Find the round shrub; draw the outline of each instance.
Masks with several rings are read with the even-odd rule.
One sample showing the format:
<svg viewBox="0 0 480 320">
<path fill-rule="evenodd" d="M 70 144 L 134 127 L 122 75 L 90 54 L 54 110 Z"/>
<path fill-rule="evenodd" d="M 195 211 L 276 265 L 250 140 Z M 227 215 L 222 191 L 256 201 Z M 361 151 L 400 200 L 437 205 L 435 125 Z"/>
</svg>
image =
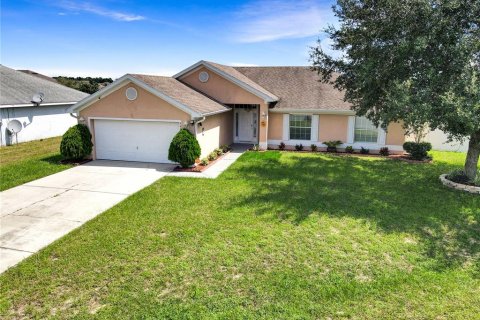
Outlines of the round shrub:
<svg viewBox="0 0 480 320">
<path fill-rule="evenodd" d="M 87 126 L 83 124 L 77 124 L 66 131 L 62 138 L 60 146 L 60 152 L 65 159 L 70 160 L 77 160 L 82 159 L 91 154 L 92 150 L 93 144 L 91 140 L 92 136 Z"/>
<path fill-rule="evenodd" d="M 181 129 L 174 137 L 170 145 L 169 149 L 168 160 L 179 163 L 184 168 L 190 167 L 194 164 L 196 159 L 200 157 L 201 149 L 199 144 L 195 136 L 186 129 Z"/>
<path fill-rule="evenodd" d="M 422 142 L 418 143 L 414 142 L 405 142 L 403 145 L 404 150 L 409 153 L 411 158 L 415 160 L 424 160 L 428 158 L 428 151 L 432 150 L 432 146 L 430 143 L 426 142 Z"/>
</svg>

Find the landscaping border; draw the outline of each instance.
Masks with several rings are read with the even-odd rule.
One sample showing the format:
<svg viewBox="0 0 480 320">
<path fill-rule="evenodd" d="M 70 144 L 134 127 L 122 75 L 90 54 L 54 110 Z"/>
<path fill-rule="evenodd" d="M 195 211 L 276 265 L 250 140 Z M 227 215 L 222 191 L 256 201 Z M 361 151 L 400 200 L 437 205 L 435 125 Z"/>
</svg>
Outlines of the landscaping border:
<svg viewBox="0 0 480 320">
<path fill-rule="evenodd" d="M 441 174 L 439 178 L 443 185 L 457 190 L 468 192 L 474 194 L 480 194 L 480 187 L 462 184 L 451 181 L 452 180 L 447 179 L 447 174 Z"/>
</svg>

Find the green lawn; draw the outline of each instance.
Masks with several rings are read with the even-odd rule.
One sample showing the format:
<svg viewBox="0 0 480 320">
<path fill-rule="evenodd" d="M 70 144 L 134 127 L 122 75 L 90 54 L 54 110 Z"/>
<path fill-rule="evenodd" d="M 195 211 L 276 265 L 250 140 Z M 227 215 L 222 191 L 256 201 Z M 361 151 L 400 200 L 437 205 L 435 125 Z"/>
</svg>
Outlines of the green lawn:
<svg viewBox="0 0 480 320">
<path fill-rule="evenodd" d="M 72 166 L 60 164 L 61 156 L 59 152 L 59 148 L 61 137 L 52 138 L 22 143 L 15 145 L 0 147 L 0 191 L 8 189 L 39 178 L 64 170 Z"/>
<path fill-rule="evenodd" d="M 439 175 L 462 165 L 465 154 L 435 152 L 433 164 L 411 164 L 394 160 L 269 151 L 262 153 L 246 153 L 216 180 L 166 177 L 134 195 L 0 276 L 0 311 L 4 318 L 47 317 L 66 318 L 223 319 L 480 319 L 480 197 L 444 188 L 438 180 Z"/>
</svg>

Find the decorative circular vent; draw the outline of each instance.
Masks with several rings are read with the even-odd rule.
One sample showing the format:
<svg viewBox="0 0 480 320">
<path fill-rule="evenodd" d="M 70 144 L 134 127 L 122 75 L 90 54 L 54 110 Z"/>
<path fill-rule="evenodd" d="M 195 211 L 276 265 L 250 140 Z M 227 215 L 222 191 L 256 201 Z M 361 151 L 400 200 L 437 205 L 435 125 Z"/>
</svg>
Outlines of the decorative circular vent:
<svg viewBox="0 0 480 320">
<path fill-rule="evenodd" d="M 208 81 L 209 79 L 209 74 L 205 71 L 201 71 L 203 72 L 200 72 L 199 76 L 199 80 L 204 83 Z"/>
<path fill-rule="evenodd" d="M 138 95 L 136 88 L 130 87 L 126 89 L 126 95 L 127 99 L 131 101 L 136 100 L 136 99 Z"/>
</svg>

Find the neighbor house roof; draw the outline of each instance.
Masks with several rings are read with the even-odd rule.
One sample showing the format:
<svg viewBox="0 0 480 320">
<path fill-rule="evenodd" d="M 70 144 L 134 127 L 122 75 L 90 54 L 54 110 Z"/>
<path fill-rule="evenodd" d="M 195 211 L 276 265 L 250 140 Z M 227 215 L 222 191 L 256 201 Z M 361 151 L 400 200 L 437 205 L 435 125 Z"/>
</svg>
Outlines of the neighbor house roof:
<svg viewBox="0 0 480 320">
<path fill-rule="evenodd" d="M 179 79 L 183 76 L 187 75 L 196 70 L 202 66 L 216 73 L 230 81 L 238 85 L 244 89 L 257 96 L 263 99 L 267 102 L 276 102 L 279 98 L 274 94 L 259 84 L 238 71 L 233 67 L 212 62 L 203 60 L 202 60 L 173 76 L 174 78 Z"/>
<path fill-rule="evenodd" d="M 345 112 L 350 112 L 351 105 L 343 100 L 344 94 L 332 85 L 319 82 L 319 77 L 316 72 L 307 67 L 232 67 L 237 71 L 274 94 L 280 98 L 272 111 L 309 110 L 319 110 Z"/>
<path fill-rule="evenodd" d="M 73 104 L 89 95 L 82 92 L 48 80 L 43 79 L 37 76 L 22 72 L 0 65 L 0 106 L 5 107 L 33 106 L 32 99 L 34 95 L 40 92 L 44 94 L 44 98 L 40 106 L 44 105 L 61 104 Z"/>
<path fill-rule="evenodd" d="M 189 114 L 193 117 L 200 117 L 232 110 L 177 80 L 171 77 L 149 75 L 133 74 L 126 74 L 112 83 L 74 105 L 70 107 L 69 112 L 77 112 L 87 107 L 92 104 L 100 98 L 105 96 L 130 82 L 135 84 L 158 97 Z"/>
</svg>

